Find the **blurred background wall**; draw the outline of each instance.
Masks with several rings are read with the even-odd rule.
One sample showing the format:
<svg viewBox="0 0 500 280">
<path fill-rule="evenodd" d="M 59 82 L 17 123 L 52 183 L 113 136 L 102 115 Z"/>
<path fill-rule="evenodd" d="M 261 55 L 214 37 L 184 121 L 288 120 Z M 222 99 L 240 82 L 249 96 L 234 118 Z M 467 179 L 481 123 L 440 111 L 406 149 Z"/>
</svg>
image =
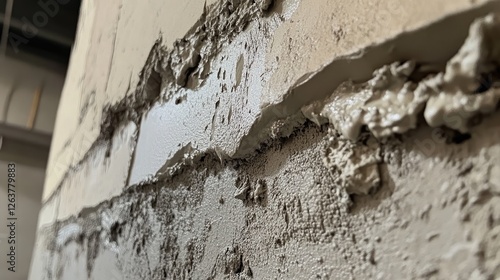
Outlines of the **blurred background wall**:
<svg viewBox="0 0 500 280">
<path fill-rule="evenodd" d="M 16 163 L 16 215 L 18 219 L 16 231 L 16 254 L 17 260 L 16 273 L 9 275 L 10 279 L 26 279 L 29 269 L 42 193 L 46 167 L 57 110 L 75 35 L 79 14 L 80 0 L 49 1 L 21 0 L 0 0 L 0 135 L 1 139 L 0 158 L 0 205 L 4 206 L 7 201 L 7 163 L 12 162 Z M 3 274 L 7 272 L 7 255 L 2 253 L 7 251 L 8 227 L 0 226 L 0 245 L 1 249 L 0 268 Z M 0 217 L 2 224 L 7 218 L 7 208 L 2 206 Z"/>
</svg>

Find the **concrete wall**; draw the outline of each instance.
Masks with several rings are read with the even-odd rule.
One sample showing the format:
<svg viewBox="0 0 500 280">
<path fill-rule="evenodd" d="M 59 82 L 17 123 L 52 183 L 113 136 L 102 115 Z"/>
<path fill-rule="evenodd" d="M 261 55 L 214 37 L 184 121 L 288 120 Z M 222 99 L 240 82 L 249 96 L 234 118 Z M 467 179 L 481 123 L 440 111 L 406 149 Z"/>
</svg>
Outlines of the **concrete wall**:
<svg viewBox="0 0 500 280">
<path fill-rule="evenodd" d="M 86 0 L 82 5 L 77 40 L 59 109 L 48 169 L 30 279 L 248 279 L 312 279 L 493 279 L 499 276 L 500 259 L 496 256 L 498 217 L 497 139 L 498 113 L 494 113 L 499 99 L 496 66 L 500 49 L 494 35 L 498 30 L 498 19 L 484 17 L 500 10 L 498 1 L 397 1 L 329 1 L 305 0 L 283 1 L 157 1 L 143 2 Z"/>
</svg>

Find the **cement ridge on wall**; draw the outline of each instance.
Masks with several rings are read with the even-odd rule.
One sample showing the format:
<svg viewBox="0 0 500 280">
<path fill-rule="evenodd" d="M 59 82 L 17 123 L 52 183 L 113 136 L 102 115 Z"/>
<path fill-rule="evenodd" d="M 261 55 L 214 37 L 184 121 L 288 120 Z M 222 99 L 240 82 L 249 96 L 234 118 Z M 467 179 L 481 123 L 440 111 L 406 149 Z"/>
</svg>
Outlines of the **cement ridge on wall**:
<svg viewBox="0 0 500 280">
<path fill-rule="evenodd" d="M 262 143 L 268 142 L 272 126 L 277 120 L 296 119 L 302 115 L 301 108 L 306 105 L 325 99 L 343 82 L 351 80 L 359 82 L 368 80 L 376 69 L 396 61 L 404 61 L 412 57 L 416 62 L 425 64 L 442 63 L 455 54 L 466 37 L 469 24 L 476 18 L 498 8 L 498 1 L 492 1 L 480 6 L 449 16 L 416 30 L 406 32 L 382 43 L 370 46 L 351 55 L 337 58 L 314 73 L 307 74 L 294 85 L 283 97 L 283 101 L 263 108 L 259 116 L 242 138 L 238 140 L 239 145 L 236 150 L 225 150 L 218 147 L 210 147 L 206 148 L 190 147 L 189 153 L 180 156 L 181 162 L 177 163 L 165 159 L 171 166 L 187 164 L 182 162 L 184 158 L 192 162 L 192 158 L 198 158 L 203 157 L 205 153 L 214 154 L 222 159 L 229 158 L 244 158 L 252 155 Z M 129 121 L 133 121 L 140 127 L 141 116 L 156 102 L 172 102 L 171 98 L 162 101 L 159 89 L 172 84 L 165 81 L 169 80 L 160 75 L 159 62 L 162 56 L 161 43 L 157 42 L 151 52 L 147 64 L 144 68 L 140 84 L 137 89 L 136 94 L 129 97 L 116 104 L 105 109 L 100 138 L 95 142 L 91 150 L 100 149 L 104 146 L 111 147 L 110 139 L 116 129 L 121 127 Z M 94 153 L 91 151 L 75 166 L 69 169 L 64 178 L 77 171 L 80 166 Z M 46 202 L 50 200 L 60 192 L 56 190 Z M 300 122 L 292 121 L 292 125 L 300 125 Z M 440 36 L 446 30 L 448 37 Z M 144 178 L 146 184 L 152 178 Z M 283 132 L 291 130 L 282 127 Z"/>
</svg>

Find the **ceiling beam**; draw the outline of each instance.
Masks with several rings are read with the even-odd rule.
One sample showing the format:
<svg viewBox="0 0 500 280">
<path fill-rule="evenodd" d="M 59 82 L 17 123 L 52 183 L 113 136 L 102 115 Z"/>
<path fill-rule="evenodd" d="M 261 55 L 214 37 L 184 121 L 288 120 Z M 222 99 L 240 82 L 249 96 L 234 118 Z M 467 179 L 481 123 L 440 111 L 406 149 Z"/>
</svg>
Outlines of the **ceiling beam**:
<svg viewBox="0 0 500 280">
<path fill-rule="evenodd" d="M 5 138 L 18 141 L 24 142 L 31 145 L 42 146 L 40 147 L 50 148 L 51 141 L 52 137 L 50 134 L 29 130 L 19 127 L 3 123 L 0 123 L 0 136 L 3 136 Z"/>
<path fill-rule="evenodd" d="M 48 160 L 50 149 L 51 136 L 43 133 L 30 131 L 5 124 L 0 124 L 0 161 L 12 162 L 40 168 L 45 168 Z"/>
</svg>

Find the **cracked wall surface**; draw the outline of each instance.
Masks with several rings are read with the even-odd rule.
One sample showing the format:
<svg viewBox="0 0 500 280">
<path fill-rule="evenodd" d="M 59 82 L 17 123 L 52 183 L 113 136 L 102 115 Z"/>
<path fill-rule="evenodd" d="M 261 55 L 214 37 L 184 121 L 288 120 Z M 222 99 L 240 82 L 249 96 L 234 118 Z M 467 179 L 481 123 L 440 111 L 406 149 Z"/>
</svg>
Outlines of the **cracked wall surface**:
<svg viewBox="0 0 500 280">
<path fill-rule="evenodd" d="M 500 277 L 499 239 L 500 211 L 497 206 L 500 193 L 497 108 L 500 94 L 500 1 L 433 1 L 424 5 L 417 1 L 315 1 L 311 0 L 269 1 L 152 1 L 145 4 L 128 1 L 87 1 L 83 3 L 74 53 L 60 106 L 48 169 L 30 279 L 494 279 Z"/>
</svg>

